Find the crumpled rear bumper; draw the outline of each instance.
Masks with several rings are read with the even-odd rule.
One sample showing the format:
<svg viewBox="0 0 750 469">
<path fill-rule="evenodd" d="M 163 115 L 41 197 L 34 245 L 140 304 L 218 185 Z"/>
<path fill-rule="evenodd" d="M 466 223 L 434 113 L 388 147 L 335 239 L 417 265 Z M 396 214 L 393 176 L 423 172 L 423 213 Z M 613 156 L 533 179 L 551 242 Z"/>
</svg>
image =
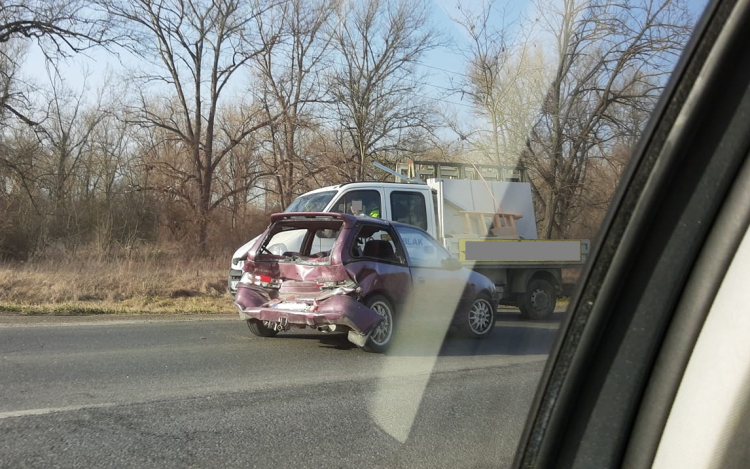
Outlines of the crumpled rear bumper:
<svg viewBox="0 0 750 469">
<path fill-rule="evenodd" d="M 334 295 L 318 301 L 291 300 L 283 301 L 276 299 L 271 299 L 262 292 L 251 286 L 242 283 L 238 285 L 235 303 L 238 309 L 240 318 L 244 320 L 255 319 L 277 323 L 281 322 L 293 325 L 313 327 L 328 325 L 346 326 L 360 334 L 366 334 L 375 326 L 382 321 L 382 317 L 349 295 Z"/>
</svg>

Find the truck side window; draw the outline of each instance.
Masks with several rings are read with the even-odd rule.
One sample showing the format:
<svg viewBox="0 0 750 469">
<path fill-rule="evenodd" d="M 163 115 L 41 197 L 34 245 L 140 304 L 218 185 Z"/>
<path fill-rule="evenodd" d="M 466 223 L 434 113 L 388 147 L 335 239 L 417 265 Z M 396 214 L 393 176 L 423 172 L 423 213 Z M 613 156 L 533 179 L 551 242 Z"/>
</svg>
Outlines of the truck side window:
<svg viewBox="0 0 750 469">
<path fill-rule="evenodd" d="M 423 194 L 413 192 L 393 191 L 390 196 L 391 201 L 392 217 L 393 221 L 409 224 L 427 230 L 427 217 L 425 200 Z"/>
<path fill-rule="evenodd" d="M 367 216 L 375 218 L 381 218 L 381 200 L 380 193 L 375 190 L 353 190 L 342 195 L 335 203 L 331 211 L 339 213 L 345 213 L 360 216 Z"/>
</svg>

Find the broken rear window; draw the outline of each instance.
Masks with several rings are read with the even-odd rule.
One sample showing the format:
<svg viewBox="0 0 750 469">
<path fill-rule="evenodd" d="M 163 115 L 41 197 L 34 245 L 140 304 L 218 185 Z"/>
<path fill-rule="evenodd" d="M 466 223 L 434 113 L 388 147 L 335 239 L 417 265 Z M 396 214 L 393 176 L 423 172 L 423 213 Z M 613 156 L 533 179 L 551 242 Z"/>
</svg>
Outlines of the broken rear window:
<svg viewBox="0 0 750 469">
<path fill-rule="evenodd" d="M 256 260 L 262 262 L 283 262 L 312 265 L 327 265 L 331 263 L 330 257 L 332 249 L 341 231 L 344 222 L 339 219 L 313 219 L 295 220 L 280 220 L 271 227 L 256 256 Z"/>
</svg>

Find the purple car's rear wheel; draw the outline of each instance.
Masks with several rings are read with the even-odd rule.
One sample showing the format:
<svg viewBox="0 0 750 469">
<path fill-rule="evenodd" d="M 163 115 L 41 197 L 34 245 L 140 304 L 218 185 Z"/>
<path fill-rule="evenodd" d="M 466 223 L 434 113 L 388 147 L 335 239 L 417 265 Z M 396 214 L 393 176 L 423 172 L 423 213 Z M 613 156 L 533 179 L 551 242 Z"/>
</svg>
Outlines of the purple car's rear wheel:
<svg viewBox="0 0 750 469">
<path fill-rule="evenodd" d="M 489 335 L 494 328 L 496 319 L 496 312 L 493 307 L 491 302 L 484 296 L 476 298 L 469 309 L 464 314 L 462 318 L 461 327 L 465 334 L 471 337 L 478 338 L 483 338 Z"/>
<path fill-rule="evenodd" d="M 371 331 L 367 341 L 362 349 L 369 352 L 378 353 L 382 353 L 386 350 L 392 339 L 394 331 L 394 319 L 393 308 L 390 303 L 385 297 L 378 295 L 374 295 L 365 302 L 366 306 L 379 315 L 384 319 Z"/>
</svg>

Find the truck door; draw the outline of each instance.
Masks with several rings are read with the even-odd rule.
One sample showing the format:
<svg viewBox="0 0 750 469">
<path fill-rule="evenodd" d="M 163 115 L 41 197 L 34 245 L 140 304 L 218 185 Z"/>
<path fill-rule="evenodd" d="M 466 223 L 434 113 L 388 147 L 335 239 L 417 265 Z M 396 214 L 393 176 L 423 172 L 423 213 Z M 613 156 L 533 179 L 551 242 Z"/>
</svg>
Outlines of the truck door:
<svg viewBox="0 0 750 469">
<path fill-rule="evenodd" d="M 416 226 L 430 233 L 434 234 L 434 217 L 432 213 L 428 208 L 431 204 L 431 200 L 427 200 L 425 191 L 417 190 L 390 189 L 387 193 L 390 210 L 390 219 L 394 221 Z"/>
</svg>

